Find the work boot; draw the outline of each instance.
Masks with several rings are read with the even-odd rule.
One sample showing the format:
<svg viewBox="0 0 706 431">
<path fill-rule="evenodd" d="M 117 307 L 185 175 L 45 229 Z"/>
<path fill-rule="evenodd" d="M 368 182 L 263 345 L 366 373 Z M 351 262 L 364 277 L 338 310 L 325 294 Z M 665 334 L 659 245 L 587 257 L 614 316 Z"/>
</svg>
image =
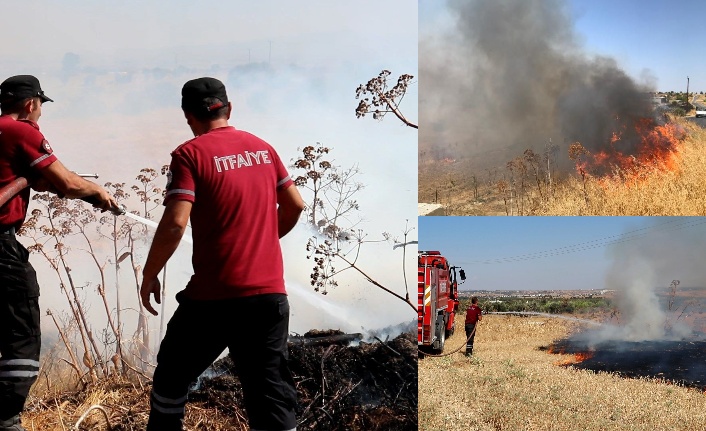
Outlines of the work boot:
<svg viewBox="0 0 706 431">
<path fill-rule="evenodd" d="M 0 431 L 26 431 L 26 429 L 22 427 L 20 423 L 20 419 L 19 414 L 15 416 L 5 420 L 0 420 Z"/>
</svg>

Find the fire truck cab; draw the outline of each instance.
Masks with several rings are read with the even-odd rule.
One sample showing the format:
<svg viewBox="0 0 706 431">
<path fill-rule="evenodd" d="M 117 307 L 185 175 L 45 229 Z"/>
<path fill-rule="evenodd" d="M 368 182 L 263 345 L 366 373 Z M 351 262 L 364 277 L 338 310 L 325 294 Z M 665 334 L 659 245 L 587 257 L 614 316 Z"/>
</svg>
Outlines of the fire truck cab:
<svg viewBox="0 0 706 431">
<path fill-rule="evenodd" d="M 455 329 L 455 315 L 459 308 L 458 292 L 457 271 L 462 283 L 466 278 L 463 269 L 450 265 L 447 259 L 438 251 L 418 251 L 418 346 L 428 348 L 437 353 L 443 351 L 446 338 L 451 336 Z"/>
</svg>

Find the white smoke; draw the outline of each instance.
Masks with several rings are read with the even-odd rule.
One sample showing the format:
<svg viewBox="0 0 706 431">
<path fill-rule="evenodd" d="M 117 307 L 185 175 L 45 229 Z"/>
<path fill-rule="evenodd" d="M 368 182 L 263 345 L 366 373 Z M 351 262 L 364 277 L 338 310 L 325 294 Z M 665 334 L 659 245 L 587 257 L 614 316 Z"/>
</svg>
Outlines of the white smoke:
<svg viewBox="0 0 706 431">
<path fill-rule="evenodd" d="M 605 289 L 616 290 L 616 301 L 619 312 L 619 324 L 607 324 L 590 336 L 593 341 L 616 340 L 634 341 L 680 339 L 692 336 L 694 331 L 693 322 L 687 318 L 692 313 L 703 312 L 701 304 L 684 302 L 680 291 L 687 289 L 690 297 L 698 297 L 706 288 L 706 270 L 702 258 L 706 249 L 706 231 L 702 218 L 687 218 L 682 221 L 666 224 L 662 218 L 647 218 L 640 227 L 650 232 L 639 237 L 627 233 L 607 250 L 612 262 L 605 279 Z M 671 310 L 669 309 L 670 285 L 675 280 L 679 280 Z M 637 225 L 627 229 L 633 232 Z"/>
<path fill-rule="evenodd" d="M 161 7 L 141 8 L 139 21 L 132 17 L 137 9 L 118 3 L 95 8 L 86 1 L 84 7 L 45 4 L 3 11 L 18 18 L 11 24 L 29 19 L 37 29 L 33 36 L 44 41 L 40 44 L 17 39 L 0 61 L 0 76 L 28 73 L 38 76 L 46 93 L 56 101 L 44 105 L 40 128 L 68 169 L 101 175 L 97 182 L 132 182 L 142 167 L 159 169 L 170 162 L 170 152 L 192 136 L 180 107 L 180 88 L 186 80 L 211 75 L 224 81 L 234 108 L 230 124 L 258 135 L 274 146 L 286 166 L 300 154 L 297 148 L 320 143 L 332 148 L 332 162 L 346 166 L 359 165 L 366 188 L 358 199 L 364 219 L 360 226 L 375 237 L 385 230 L 395 234 L 404 229 L 406 219 L 416 226 L 416 132 L 391 117 L 382 122 L 355 118 L 356 88 L 385 69 L 417 76 L 417 5 L 398 0 L 381 4 L 369 0 L 347 5 L 316 0 L 304 9 L 300 5 L 269 2 L 224 5 L 217 17 L 209 17 L 209 32 L 173 32 L 173 28 L 202 28 L 204 9 L 163 11 Z M 292 330 L 332 327 L 358 332 L 360 327 L 377 328 L 408 320 L 409 309 L 402 302 L 382 294 L 359 274 L 343 274 L 340 286 L 325 297 L 315 297 L 309 283 L 310 261 L 305 260 L 306 229 L 298 225 L 283 241 L 286 283 L 292 286 Z M 105 327 L 105 311 L 96 290 L 98 276 L 89 256 L 74 242 L 69 262 L 96 332 Z M 390 243 L 371 246 L 358 262 L 383 284 L 401 288 L 401 250 L 393 251 Z M 125 261 L 117 281 L 111 268 L 106 275 L 106 288 L 113 314 L 119 284 L 125 333 L 132 334 L 138 302 L 132 270 Z M 170 317 L 177 305 L 173 295 L 184 287 L 191 274 L 191 246 L 183 243 L 168 264 L 165 316 Z M 31 257 L 40 278 L 42 310 L 51 309 L 59 316 L 68 308 L 56 275 L 39 254 Z M 406 114 L 416 119 L 416 84 L 405 99 Z M 136 252 L 137 261 L 144 265 L 152 232 Z M 97 244 L 98 252 L 110 257 L 112 244 L 108 241 Z M 41 319 L 44 331 L 56 331 L 50 319 Z M 386 28 L 384 39 L 369 32 L 368 28 Z M 142 28 L 125 33 L 124 29 L 142 23 L 150 23 Z M 6 26 L 0 31 L 7 39 L 15 32 Z M 150 317 L 150 328 L 158 328 L 160 318 Z M 140 209 L 140 203 L 131 200 L 127 210 Z M 160 177 L 155 184 L 164 188 L 165 179 Z M 54 31 L 60 20 L 61 31 Z"/>
</svg>

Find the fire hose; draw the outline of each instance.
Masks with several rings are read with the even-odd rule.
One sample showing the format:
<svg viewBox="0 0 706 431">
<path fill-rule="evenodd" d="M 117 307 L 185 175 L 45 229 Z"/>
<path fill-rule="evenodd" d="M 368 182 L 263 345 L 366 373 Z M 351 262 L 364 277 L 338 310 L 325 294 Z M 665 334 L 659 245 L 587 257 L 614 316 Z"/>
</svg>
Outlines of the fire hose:
<svg viewBox="0 0 706 431">
<path fill-rule="evenodd" d="M 471 332 L 471 333 L 467 338 L 465 344 L 460 345 L 459 347 L 454 350 L 453 351 L 441 354 L 432 354 L 424 352 L 422 352 L 424 356 L 437 357 L 442 357 L 449 356 L 461 350 L 470 340 L 474 335 L 476 331 L 477 325 L 481 322 L 479 321 L 478 321 Z"/>
<path fill-rule="evenodd" d="M 28 186 L 30 185 L 27 179 L 22 177 L 18 177 L 0 190 L 0 207 L 1 207 L 14 196 Z"/>
<path fill-rule="evenodd" d="M 0 189 L 0 208 L 4 205 L 13 197 L 30 185 L 29 181 L 23 177 L 19 177 Z M 117 216 L 125 214 L 127 208 L 123 205 L 121 205 L 108 211 Z M 83 197 L 80 199 L 94 206 L 99 203 L 95 195 Z M 97 178 L 97 175 L 93 174 L 77 174 L 82 177 L 93 177 Z"/>
<path fill-rule="evenodd" d="M 601 326 L 601 323 L 589 320 L 584 319 L 572 318 L 568 318 L 564 316 L 545 313 L 535 312 L 524 312 L 519 311 L 515 312 L 487 312 L 483 314 L 511 315 L 531 315 L 548 317 L 557 318 L 562 318 L 592 325 Z M 455 353 L 459 351 L 463 348 L 463 344 L 461 346 L 450 352 L 442 354 L 433 354 L 422 352 L 425 356 L 436 357 L 441 357 L 448 356 Z M 465 342 L 468 343 L 475 333 L 475 326 L 473 330 Z M 479 323 L 477 321 L 476 325 Z"/>
</svg>

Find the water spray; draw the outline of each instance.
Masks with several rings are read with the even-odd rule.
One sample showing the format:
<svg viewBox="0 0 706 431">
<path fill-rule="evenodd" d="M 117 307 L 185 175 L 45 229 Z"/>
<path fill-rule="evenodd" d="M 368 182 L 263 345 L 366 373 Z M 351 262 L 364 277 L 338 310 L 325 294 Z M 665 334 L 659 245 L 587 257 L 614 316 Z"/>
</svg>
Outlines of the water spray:
<svg viewBox="0 0 706 431">
<path fill-rule="evenodd" d="M 23 177 L 19 177 L 0 189 L 0 208 L 13 197 L 30 185 L 29 179 Z M 124 215 L 151 227 L 156 228 L 158 224 L 153 221 L 128 212 L 127 207 L 123 204 L 119 204 L 118 206 L 107 210 L 116 216 L 120 216 Z M 80 198 L 80 199 L 94 206 L 101 204 L 95 195 Z M 90 178 L 97 179 L 99 174 L 76 173 L 83 178 Z M 192 238 L 185 234 L 182 240 L 190 244 L 194 243 Z"/>
</svg>

